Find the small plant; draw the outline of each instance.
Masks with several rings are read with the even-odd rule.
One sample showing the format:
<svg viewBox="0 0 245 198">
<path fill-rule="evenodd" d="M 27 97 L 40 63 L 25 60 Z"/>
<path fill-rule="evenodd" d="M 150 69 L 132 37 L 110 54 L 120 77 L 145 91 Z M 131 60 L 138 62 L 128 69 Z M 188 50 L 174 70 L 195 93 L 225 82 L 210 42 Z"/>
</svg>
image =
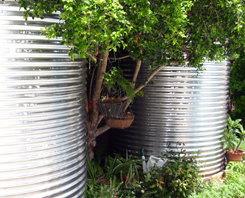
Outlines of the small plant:
<svg viewBox="0 0 245 198">
<path fill-rule="evenodd" d="M 241 143 L 244 139 L 245 137 L 245 130 L 244 130 L 242 125 L 240 124 L 241 120 L 242 119 L 238 119 L 234 121 L 233 121 L 229 115 L 227 122 L 227 126 L 224 130 L 224 136 L 222 139 L 224 143 L 224 148 L 228 148 L 232 149 L 234 153 L 237 153 L 238 151 L 238 149 Z"/>
<path fill-rule="evenodd" d="M 87 164 L 87 173 L 88 181 L 89 179 L 92 183 L 93 182 L 97 181 L 98 177 L 102 176 L 103 174 L 104 176 L 104 172 L 101 166 L 100 165 L 100 161 L 96 160 L 98 158 L 94 158 L 91 162 L 87 153 L 87 162 L 86 160 Z"/>
<path fill-rule="evenodd" d="M 98 182 L 92 183 L 87 183 L 87 189 L 84 194 L 86 198 L 121 198 L 121 196 L 118 196 L 119 190 L 122 183 L 117 184 L 116 177 L 113 177 L 113 179 L 110 179 L 110 185 L 104 184 L 103 185 Z"/>
<path fill-rule="evenodd" d="M 119 154 L 115 154 L 113 157 L 110 155 L 108 155 L 105 159 L 104 167 L 103 168 L 106 174 L 105 176 L 107 180 L 108 180 L 114 176 L 116 176 L 115 171 L 115 167 L 117 166 L 117 162 L 118 160 L 121 156 Z"/>
<path fill-rule="evenodd" d="M 184 144 L 176 143 L 176 150 L 167 150 L 166 154 L 162 154 L 162 159 L 166 162 L 162 168 L 155 166 L 151 167 L 148 173 L 145 181 L 142 185 L 144 186 L 145 192 L 141 197 L 152 197 L 156 198 L 169 197 L 187 197 L 194 191 L 198 190 L 201 183 L 201 180 L 198 174 L 198 170 L 196 157 L 199 152 L 190 154 L 186 152 L 183 148 Z"/>
<path fill-rule="evenodd" d="M 90 162 L 88 157 L 87 160 L 87 164 L 88 178 L 90 181 L 94 181 L 103 178 L 108 181 L 112 178 L 115 177 L 118 179 L 119 183 L 124 180 L 123 179 L 123 175 L 127 178 L 125 182 L 123 183 L 127 184 L 131 183 L 132 180 L 137 181 L 139 181 L 142 176 L 143 178 L 142 167 L 142 160 L 140 159 L 134 159 L 130 154 L 129 156 L 127 151 L 126 153 L 126 157 L 125 158 L 120 155 L 121 154 L 116 154 L 112 156 L 108 155 L 101 163 L 101 159 L 97 159 L 99 158 L 97 157 L 102 155 L 96 155 L 94 159 Z"/>
<path fill-rule="evenodd" d="M 113 171 L 114 176 L 115 175 L 119 175 L 120 179 L 124 182 L 125 185 L 130 185 L 134 182 L 132 181 L 139 181 L 141 176 L 142 176 L 142 171 L 139 170 L 142 170 L 142 160 L 140 159 L 134 159 L 130 154 L 129 156 L 127 151 L 126 153 L 126 157 L 124 159 L 121 155 L 117 160 L 117 164 Z"/>
<path fill-rule="evenodd" d="M 134 181 L 128 185 L 122 185 L 120 189 L 119 194 L 121 196 L 124 198 L 142 198 L 142 195 L 144 195 L 144 190 L 141 185 L 142 183 L 142 181 L 136 181 L 138 180 Z"/>
</svg>

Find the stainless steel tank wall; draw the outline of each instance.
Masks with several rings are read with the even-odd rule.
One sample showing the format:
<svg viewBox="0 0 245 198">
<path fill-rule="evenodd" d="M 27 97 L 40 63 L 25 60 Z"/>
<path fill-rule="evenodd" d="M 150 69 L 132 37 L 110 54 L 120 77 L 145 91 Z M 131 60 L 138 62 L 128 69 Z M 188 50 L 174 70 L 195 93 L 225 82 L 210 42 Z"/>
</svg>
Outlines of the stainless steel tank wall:
<svg viewBox="0 0 245 198">
<path fill-rule="evenodd" d="M 140 157 L 140 148 L 145 148 L 145 154 L 148 158 L 151 155 L 158 156 L 167 149 L 168 142 L 180 142 L 185 143 L 185 149 L 189 152 L 201 150 L 201 154 L 198 159 L 203 163 L 199 167 L 202 173 L 208 176 L 216 173 L 223 169 L 224 165 L 224 153 L 220 139 L 222 135 L 226 120 L 228 92 L 229 70 L 228 64 L 225 61 L 220 63 L 210 62 L 205 62 L 203 67 L 207 70 L 197 73 L 196 68 L 190 67 L 167 66 L 155 76 L 153 80 L 156 83 L 147 85 L 144 89 L 145 97 L 141 98 L 137 97 L 132 105 L 132 109 L 135 115 L 135 120 L 130 128 L 120 131 L 113 132 L 111 144 L 114 151 L 123 154 L 127 149 L 132 155 Z M 144 66 L 144 70 L 140 74 L 140 79 L 145 79 L 149 71 Z M 124 66 L 123 68 L 129 76 L 130 69 Z"/>
<path fill-rule="evenodd" d="M 57 197 L 61 198 L 82 197 L 86 185 L 86 137 L 85 114 L 86 76 L 86 72 L 85 61 L 71 61 L 67 55 L 68 48 L 62 45 L 60 39 L 52 39 L 48 40 L 44 35 L 40 35 L 40 29 L 50 24 L 59 22 L 56 14 L 43 20 L 39 19 L 25 21 L 18 5 L 8 1 L 0 2 L 0 198 L 30 198 Z"/>
</svg>

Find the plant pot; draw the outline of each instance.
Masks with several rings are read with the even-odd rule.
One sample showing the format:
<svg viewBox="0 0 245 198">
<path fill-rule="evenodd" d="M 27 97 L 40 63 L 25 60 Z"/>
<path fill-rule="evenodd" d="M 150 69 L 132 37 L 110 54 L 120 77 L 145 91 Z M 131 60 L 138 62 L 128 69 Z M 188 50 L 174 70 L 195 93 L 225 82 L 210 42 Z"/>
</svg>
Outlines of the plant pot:
<svg viewBox="0 0 245 198">
<path fill-rule="evenodd" d="M 96 104 L 101 114 L 108 117 L 120 115 L 118 114 L 122 113 L 123 109 L 125 105 L 126 101 L 122 102 L 120 99 L 116 98 L 107 98 L 99 100 Z"/>
<path fill-rule="evenodd" d="M 239 148 L 235 154 L 233 150 L 234 149 L 229 149 L 231 150 L 227 150 L 228 157 L 229 161 L 234 161 L 241 162 L 243 158 L 243 156 L 245 153 L 243 150 L 239 150 Z"/>
<path fill-rule="evenodd" d="M 106 124 L 110 127 L 113 128 L 118 128 L 122 129 L 127 128 L 131 125 L 134 119 L 134 115 L 130 112 L 126 112 L 122 114 L 117 116 L 111 117 L 105 117 Z"/>
</svg>

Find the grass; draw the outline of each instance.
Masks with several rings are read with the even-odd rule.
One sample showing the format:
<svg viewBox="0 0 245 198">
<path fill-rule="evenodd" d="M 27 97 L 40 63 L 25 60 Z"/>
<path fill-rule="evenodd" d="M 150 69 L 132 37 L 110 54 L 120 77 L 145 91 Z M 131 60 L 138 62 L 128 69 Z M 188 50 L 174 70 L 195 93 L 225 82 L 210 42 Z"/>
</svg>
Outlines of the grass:
<svg viewBox="0 0 245 198">
<path fill-rule="evenodd" d="M 244 198 L 245 196 L 245 176 L 244 178 L 245 170 L 245 163 L 231 162 L 226 166 L 225 176 L 222 180 L 218 180 L 211 183 L 209 182 L 204 183 L 204 187 L 201 191 L 197 193 L 193 193 L 189 198 Z"/>
</svg>

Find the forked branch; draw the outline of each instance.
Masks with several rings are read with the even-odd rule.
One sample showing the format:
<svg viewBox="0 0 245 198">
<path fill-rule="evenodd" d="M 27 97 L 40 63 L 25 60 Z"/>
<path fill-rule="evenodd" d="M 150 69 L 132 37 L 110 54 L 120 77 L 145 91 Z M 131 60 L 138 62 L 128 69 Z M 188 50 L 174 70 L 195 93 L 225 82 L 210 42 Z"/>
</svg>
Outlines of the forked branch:
<svg viewBox="0 0 245 198">
<path fill-rule="evenodd" d="M 109 57 L 110 60 L 120 60 L 125 59 L 130 57 L 130 55 L 126 55 L 126 56 L 115 58 Z"/>
<path fill-rule="evenodd" d="M 141 85 L 134 90 L 135 94 L 142 90 L 150 81 L 159 71 L 163 69 L 166 65 L 162 65 L 164 66 L 158 66 L 148 77 L 145 81 L 144 84 Z M 124 100 L 128 99 L 128 97 L 126 96 L 121 99 Z"/>
</svg>

